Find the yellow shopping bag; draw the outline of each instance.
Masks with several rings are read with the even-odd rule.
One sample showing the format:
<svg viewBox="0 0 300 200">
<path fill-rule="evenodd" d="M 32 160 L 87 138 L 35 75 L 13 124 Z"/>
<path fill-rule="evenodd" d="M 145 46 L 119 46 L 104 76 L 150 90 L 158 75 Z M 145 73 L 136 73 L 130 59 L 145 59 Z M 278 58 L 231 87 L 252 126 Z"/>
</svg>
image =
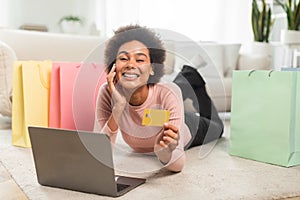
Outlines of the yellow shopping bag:
<svg viewBox="0 0 300 200">
<path fill-rule="evenodd" d="M 48 127 L 49 94 L 50 76 L 51 76 L 52 62 L 50 61 L 16 61 L 14 64 L 13 91 L 12 110 L 12 144 L 17 146 L 26 147 L 31 147 L 27 126 L 31 125 Z"/>
</svg>

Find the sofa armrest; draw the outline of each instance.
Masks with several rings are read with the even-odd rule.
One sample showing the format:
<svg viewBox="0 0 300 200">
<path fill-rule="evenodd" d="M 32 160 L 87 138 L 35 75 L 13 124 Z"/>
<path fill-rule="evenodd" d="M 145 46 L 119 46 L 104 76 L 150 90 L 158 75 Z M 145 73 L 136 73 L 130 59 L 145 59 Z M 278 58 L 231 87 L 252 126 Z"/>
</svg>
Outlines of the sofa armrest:
<svg viewBox="0 0 300 200">
<path fill-rule="evenodd" d="M 231 88 L 232 82 L 232 78 L 230 77 L 226 77 L 222 79 L 211 78 L 207 78 L 206 81 L 206 86 L 208 93 L 215 105 L 218 112 L 227 112 L 231 110 L 231 102 L 232 86 Z"/>
</svg>

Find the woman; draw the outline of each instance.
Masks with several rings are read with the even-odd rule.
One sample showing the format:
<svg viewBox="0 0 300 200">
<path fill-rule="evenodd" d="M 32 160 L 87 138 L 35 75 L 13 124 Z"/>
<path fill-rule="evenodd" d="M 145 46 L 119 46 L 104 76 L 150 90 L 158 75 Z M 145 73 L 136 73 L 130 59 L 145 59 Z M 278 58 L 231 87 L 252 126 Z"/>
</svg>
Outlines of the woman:
<svg viewBox="0 0 300 200">
<path fill-rule="evenodd" d="M 109 135 L 112 142 L 115 142 L 117 132 L 120 131 L 125 142 L 134 150 L 141 153 L 154 152 L 162 164 L 169 170 L 175 172 L 181 171 L 184 165 L 185 159 L 185 154 L 184 149 L 191 145 L 191 138 L 195 138 L 191 133 L 184 120 L 184 114 L 182 96 L 180 89 L 175 83 L 159 83 L 160 78 L 163 76 L 163 63 L 165 59 L 165 51 L 162 42 L 156 34 L 149 29 L 135 25 L 130 25 L 118 29 L 113 37 L 108 42 L 105 51 L 105 63 L 107 67 L 107 83 L 101 86 L 97 103 L 97 120 L 101 128 L 101 131 Z M 161 126 L 150 126 L 142 125 L 144 113 L 145 109 L 165 110 L 170 112 L 169 121 Z"/>
</svg>

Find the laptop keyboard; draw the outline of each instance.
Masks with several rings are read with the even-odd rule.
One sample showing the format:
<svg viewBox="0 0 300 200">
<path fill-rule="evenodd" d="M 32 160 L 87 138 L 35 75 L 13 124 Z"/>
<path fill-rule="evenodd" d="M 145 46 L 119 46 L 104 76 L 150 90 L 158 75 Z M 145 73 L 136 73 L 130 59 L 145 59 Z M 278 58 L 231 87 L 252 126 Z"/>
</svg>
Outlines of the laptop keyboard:
<svg viewBox="0 0 300 200">
<path fill-rule="evenodd" d="M 128 187 L 130 186 L 125 184 L 119 184 L 118 182 L 117 186 L 117 190 L 118 192 L 123 190 L 127 188 Z"/>
</svg>

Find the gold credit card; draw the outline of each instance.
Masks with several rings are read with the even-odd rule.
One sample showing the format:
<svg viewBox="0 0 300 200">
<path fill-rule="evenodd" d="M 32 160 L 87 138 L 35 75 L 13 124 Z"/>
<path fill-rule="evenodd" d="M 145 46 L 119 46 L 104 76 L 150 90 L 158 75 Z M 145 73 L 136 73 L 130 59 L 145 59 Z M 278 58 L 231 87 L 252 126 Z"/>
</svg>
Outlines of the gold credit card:
<svg viewBox="0 0 300 200">
<path fill-rule="evenodd" d="M 143 116 L 142 125 L 147 126 L 163 126 L 164 123 L 169 121 L 170 116 L 170 112 L 169 110 L 151 109 L 145 109 L 144 112 Z"/>
</svg>

